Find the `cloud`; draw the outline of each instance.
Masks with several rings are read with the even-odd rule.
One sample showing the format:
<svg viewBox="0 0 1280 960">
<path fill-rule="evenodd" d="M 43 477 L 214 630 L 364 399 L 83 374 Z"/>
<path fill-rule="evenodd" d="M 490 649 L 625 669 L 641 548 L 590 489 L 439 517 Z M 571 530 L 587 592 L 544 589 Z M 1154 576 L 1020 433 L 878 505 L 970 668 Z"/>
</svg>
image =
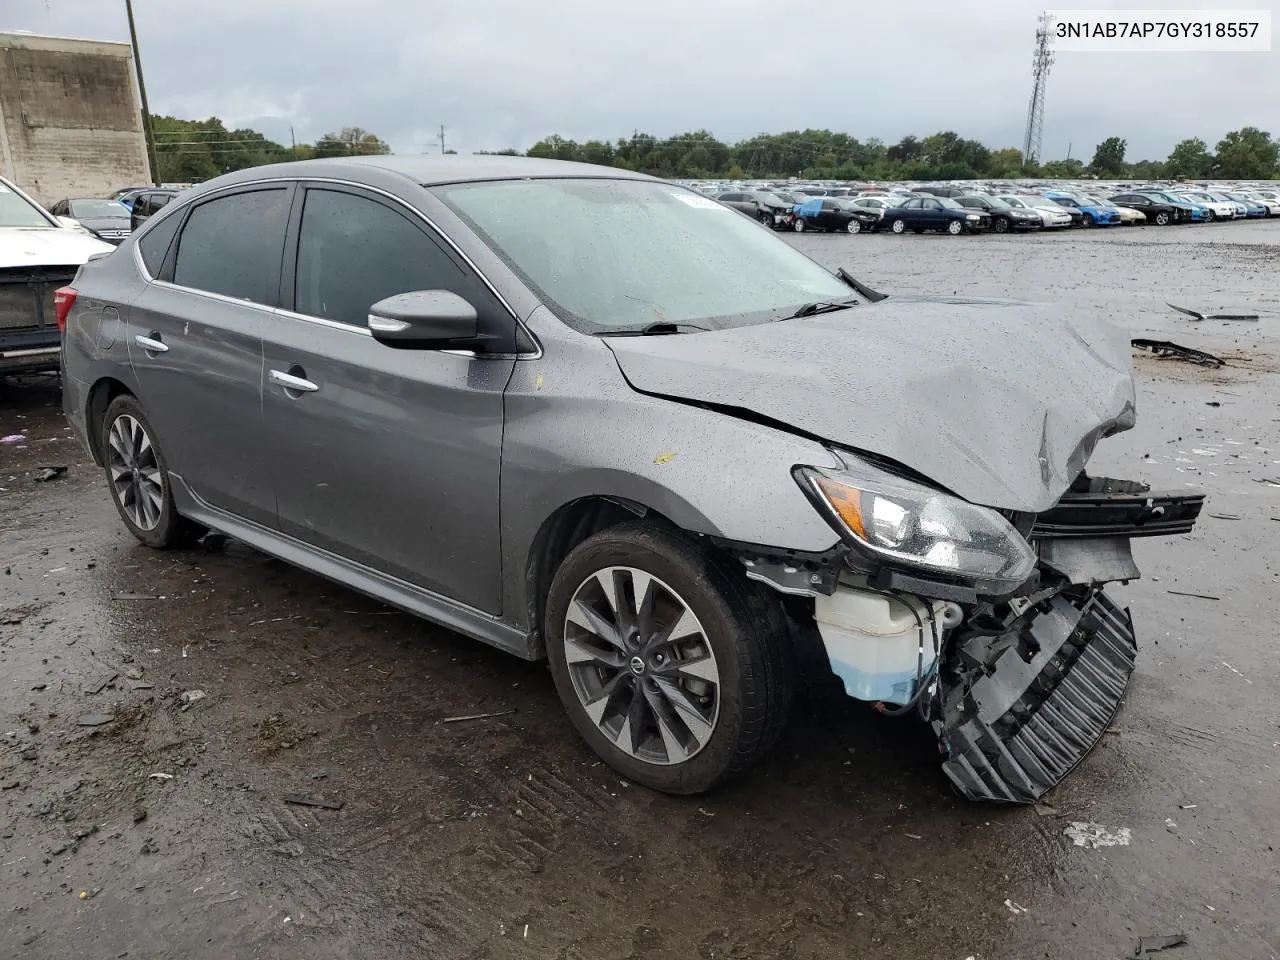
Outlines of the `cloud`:
<svg viewBox="0 0 1280 960">
<path fill-rule="evenodd" d="M 427 5 L 409 0 L 134 0 L 148 93 L 154 110 L 193 118 L 218 114 L 231 126 L 251 126 L 287 143 L 291 124 L 300 142 L 351 124 L 372 130 L 403 153 L 438 149 L 439 125 L 445 124 L 447 146 L 462 151 L 527 146 L 552 131 L 576 139 L 612 139 L 639 130 L 661 136 L 705 127 L 726 141 L 779 130 L 824 127 L 888 141 L 950 129 L 996 147 L 1022 144 L 1037 1 L 991 0 L 981 5 L 932 0 L 876 5 L 820 0 L 648 0 L 641 4 L 586 0 L 489 0 Z M 1111 134 L 1127 138 L 1129 159 L 1165 157 L 1177 140 L 1197 135 L 1212 145 L 1228 130 L 1251 124 L 1280 134 L 1280 101 L 1262 92 L 1280 90 L 1280 59 L 1273 54 L 1059 54 L 1048 83 L 1043 157 L 1090 157 L 1096 144 Z M 124 40 L 128 35 L 122 5 L 94 0 L 6 0 L 0 28 Z"/>
</svg>

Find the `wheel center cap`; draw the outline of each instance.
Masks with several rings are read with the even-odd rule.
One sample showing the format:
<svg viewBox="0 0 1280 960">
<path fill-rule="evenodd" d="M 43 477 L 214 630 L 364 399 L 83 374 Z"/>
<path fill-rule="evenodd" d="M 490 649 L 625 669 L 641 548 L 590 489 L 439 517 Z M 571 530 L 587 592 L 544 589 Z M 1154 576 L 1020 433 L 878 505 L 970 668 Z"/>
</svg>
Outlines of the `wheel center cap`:
<svg viewBox="0 0 1280 960">
<path fill-rule="evenodd" d="M 629 663 L 630 668 L 633 673 L 638 676 L 644 674 L 646 670 L 646 666 L 644 660 L 639 656 L 633 656 Z"/>
</svg>

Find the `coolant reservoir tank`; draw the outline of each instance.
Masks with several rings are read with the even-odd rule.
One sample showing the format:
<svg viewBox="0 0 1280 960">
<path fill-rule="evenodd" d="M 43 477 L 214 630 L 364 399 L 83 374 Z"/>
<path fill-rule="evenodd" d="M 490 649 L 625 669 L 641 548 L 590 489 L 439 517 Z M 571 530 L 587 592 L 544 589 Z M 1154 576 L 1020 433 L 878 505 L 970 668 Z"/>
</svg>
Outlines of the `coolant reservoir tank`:
<svg viewBox="0 0 1280 960">
<path fill-rule="evenodd" d="M 916 693 L 918 678 L 929 676 L 936 658 L 931 618 L 936 623 L 939 645 L 946 629 L 959 621 L 959 610 L 951 611 L 948 604 L 940 601 L 928 602 L 909 595 L 889 596 L 842 583 L 831 596 L 815 597 L 815 619 L 833 671 L 843 682 L 848 695 L 857 699 L 903 705 L 909 703 Z"/>
</svg>

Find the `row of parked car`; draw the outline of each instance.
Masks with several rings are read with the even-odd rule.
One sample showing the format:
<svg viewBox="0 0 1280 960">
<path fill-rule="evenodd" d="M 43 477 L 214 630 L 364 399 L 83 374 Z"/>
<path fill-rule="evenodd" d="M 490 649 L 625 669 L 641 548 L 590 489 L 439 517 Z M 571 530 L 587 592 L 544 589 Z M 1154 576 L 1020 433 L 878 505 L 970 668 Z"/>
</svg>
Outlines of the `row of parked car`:
<svg viewBox="0 0 1280 960">
<path fill-rule="evenodd" d="M 1280 192 L 1269 189 L 1222 191 L 1140 187 L 1103 198 L 1081 191 L 1052 190 L 1041 193 L 1025 192 L 991 193 L 975 188 L 951 186 L 852 190 L 846 188 L 789 190 L 778 186 L 716 193 L 716 199 L 771 228 L 857 233 L 885 229 L 895 233 L 937 230 L 953 234 L 1096 226 L 1153 224 L 1160 225 L 1272 217 L 1280 217 Z"/>
<path fill-rule="evenodd" d="M 118 245 L 143 222 L 160 210 L 182 191 L 178 187 L 132 187 L 118 191 L 110 198 L 77 197 L 62 199 L 48 209 L 64 225 L 81 229 L 106 242 Z"/>
</svg>

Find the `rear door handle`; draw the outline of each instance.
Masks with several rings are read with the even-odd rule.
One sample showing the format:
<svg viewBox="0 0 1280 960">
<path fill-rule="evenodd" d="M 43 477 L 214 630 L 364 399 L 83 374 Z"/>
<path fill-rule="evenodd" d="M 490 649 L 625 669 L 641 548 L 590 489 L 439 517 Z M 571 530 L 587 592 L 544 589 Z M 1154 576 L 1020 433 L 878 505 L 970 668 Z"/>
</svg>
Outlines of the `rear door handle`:
<svg viewBox="0 0 1280 960">
<path fill-rule="evenodd" d="M 135 335 L 135 344 L 149 353 L 163 353 L 168 351 L 169 347 L 160 340 L 157 335 Z"/>
<path fill-rule="evenodd" d="M 319 390 L 319 386 L 313 382 L 303 378 L 283 371 L 272 369 L 269 374 L 270 381 L 274 384 L 282 387 L 288 391 L 301 392 L 315 392 Z"/>
</svg>

